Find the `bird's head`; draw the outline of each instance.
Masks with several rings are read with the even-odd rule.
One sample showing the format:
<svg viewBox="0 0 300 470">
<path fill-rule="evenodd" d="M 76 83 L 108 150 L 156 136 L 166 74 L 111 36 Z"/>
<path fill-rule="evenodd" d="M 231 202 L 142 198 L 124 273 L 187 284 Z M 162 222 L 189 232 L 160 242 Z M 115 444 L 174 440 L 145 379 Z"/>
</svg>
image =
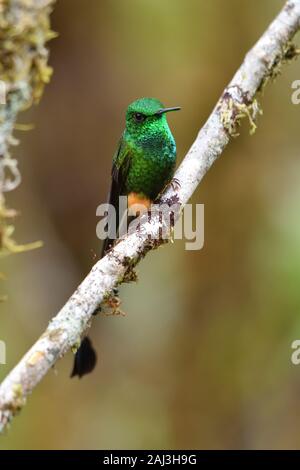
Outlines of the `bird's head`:
<svg viewBox="0 0 300 470">
<path fill-rule="evenodd" d="M 132 135 L 144 134 L 167 126 L 166 115 L 168 112 L 180 110 L 180 107 L 171 107 L 167 108 L 158 100 L 154 98 L 142 98 L 135 101 L 128 106 L 126 114 L 126 130 Z"/>
</svg>

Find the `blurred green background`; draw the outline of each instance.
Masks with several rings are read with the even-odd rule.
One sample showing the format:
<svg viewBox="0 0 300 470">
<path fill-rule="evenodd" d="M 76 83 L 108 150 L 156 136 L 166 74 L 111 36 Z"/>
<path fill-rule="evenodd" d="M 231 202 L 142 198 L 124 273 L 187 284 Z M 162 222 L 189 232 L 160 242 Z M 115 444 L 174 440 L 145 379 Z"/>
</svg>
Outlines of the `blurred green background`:
<svg viewBox="0 0 300 470">
<path fill-rule="evenodd" d="M 300 77 L 299 60 L 284 68 L 283 75 L 267 88 L 261 100 L 264 112 L 255 135 L 250 137 L 245 122 L 239 139 L 233 141 L 207 175 L 193 198 L 193 202 L 205 203 L 205 247 L 200 251 L 186 251 L 181 241 L 151 253 L 138 267 L 139 283 L 121 287 L 121 298 L 126 317 L 96 317 L 90 335 L 100 355 L 96 371 L 80 381 L 69 379 L 73 356 L 69 353 L 35 390 L 27 405 L 0 441 L 0 448 L 20 449 L 135 448 L 300 448 L 300 368 L 291 363 L 291 342 L 300 338 L 300 194 L 299 123 L 300 107 L 291 103 L 291 83 Z M 33 122 L 36 130 L 18 134 L 23 141 L 16 151 L 23 177 L 22 185 L 8 196 L 9 206 L 20 209 L 16 235 L 19 242 L 44 240 L 42 249 L 6 258 L 0 268 L 9 277 L 0 290 L 10 298 L 0 306 L 0 338 L 7 342 L 7 365 L 0 367 L 0 380 L 5 376 L 45 328 L 92 266 L 101 246 L 96 236 L 96 206 L 106 200 L 110 177 L 111 159 L 124 125 L 124 111 L 128 103 L 141 96 L 155 96 L 168 106 L 181 105 L 183 110 L 168 117 L 178 148 L 178 160 L 182 159 L 224 88 L 248 51 L 283 5 L 283 1 L 195 0 L 64 0 L 57 3 L 52 18 L 53 28 L 60 36 L 50 44 L 54 75 L 39 106 L 21 116 L 19 122 Z"/>
</svg>

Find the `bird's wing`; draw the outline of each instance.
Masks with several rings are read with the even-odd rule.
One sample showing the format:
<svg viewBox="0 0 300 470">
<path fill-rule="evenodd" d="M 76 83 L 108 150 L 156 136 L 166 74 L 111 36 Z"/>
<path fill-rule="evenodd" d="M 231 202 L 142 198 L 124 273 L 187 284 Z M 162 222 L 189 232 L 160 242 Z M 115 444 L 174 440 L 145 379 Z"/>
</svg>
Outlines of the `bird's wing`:
<svg viewBox="0 0 300 470">
<path fill-rule="evenodd" d="M 111 186 L 108 199 L 108 203 L 114 206 L 116 214 L 116 227 L 118 231 L 120 221 L 119 218 L 119 196 L 124 194 L 125 184 L 130 166 L 131 160 L 131 150 L 126 140 L 122 135 L 117 150 L 114 155 L 113 160 L 113 164 L 111 174 Z M 106 238 L 103 243 L 102 252 L 102 257 L 106 251 L 113 242 L 114 240 Z M 110 222 L 108 219 L 108 223 Z"/>
</svg>

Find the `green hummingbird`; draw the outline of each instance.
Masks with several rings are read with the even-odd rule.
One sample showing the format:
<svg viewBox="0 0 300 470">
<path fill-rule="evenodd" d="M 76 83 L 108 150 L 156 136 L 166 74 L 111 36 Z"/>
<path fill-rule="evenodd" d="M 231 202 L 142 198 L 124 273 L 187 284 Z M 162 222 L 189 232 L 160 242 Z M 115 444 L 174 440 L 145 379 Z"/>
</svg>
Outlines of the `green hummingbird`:
<svg viewBox="0 0 300 470">
<path fill-rule="evenodd" d="M 127 209 L 136 204 L 148 210 L 167 184 L 171 182 L 174 174 L 176 159 L 176 143 L 167 122 L 166 113 L 180 109 L 180 107 L 166 107 L 156 98 L 142 98 L 135 101 L 128 106 L 126 113 L 126 126 L 121 138 L 116 152 L 113 157 L 111 177 L 111 187 L 108 201 L 115 209 L 117 219 L 116 223 L 117 229 L 120 223 L 119 216 L 119 196 L 127 196 Z M 85 336 L 75 356 L 74 366 L 71 377 L 78 375 L 79 377 L 92 371 L 96 363 L 96 354 L 89 339 Z M 102 256 L 114 241 L 108 237 L 103 243 Z"/>
</svg>

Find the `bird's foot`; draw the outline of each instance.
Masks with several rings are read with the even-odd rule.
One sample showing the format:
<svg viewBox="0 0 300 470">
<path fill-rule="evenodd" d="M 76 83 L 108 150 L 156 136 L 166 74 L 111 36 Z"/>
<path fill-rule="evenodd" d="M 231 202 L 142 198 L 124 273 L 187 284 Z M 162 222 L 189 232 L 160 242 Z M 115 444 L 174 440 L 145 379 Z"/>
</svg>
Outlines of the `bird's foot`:
<svg viewBox="0 0 300 470">
<path fill-rule="evenodd" d="M 179 190 L 181 188 L 181 184 L 179 180 L 176 178 L 172 178 L 171 183 L 170 181 L 170 185 L 174 191 Z"/>
<path fill-rule="evenodd" d="M 171 187 L 173 191 L 175 191 L 181 188 L 181 184 L 179 180 L 176 178 L 172 178 L 172 180 L 164 186 L 162 190 L 157 197 L 154 202 L 155 203 L 159 203 L 160 200 L 163 193 L 170 187 Z"/>
</svg>

